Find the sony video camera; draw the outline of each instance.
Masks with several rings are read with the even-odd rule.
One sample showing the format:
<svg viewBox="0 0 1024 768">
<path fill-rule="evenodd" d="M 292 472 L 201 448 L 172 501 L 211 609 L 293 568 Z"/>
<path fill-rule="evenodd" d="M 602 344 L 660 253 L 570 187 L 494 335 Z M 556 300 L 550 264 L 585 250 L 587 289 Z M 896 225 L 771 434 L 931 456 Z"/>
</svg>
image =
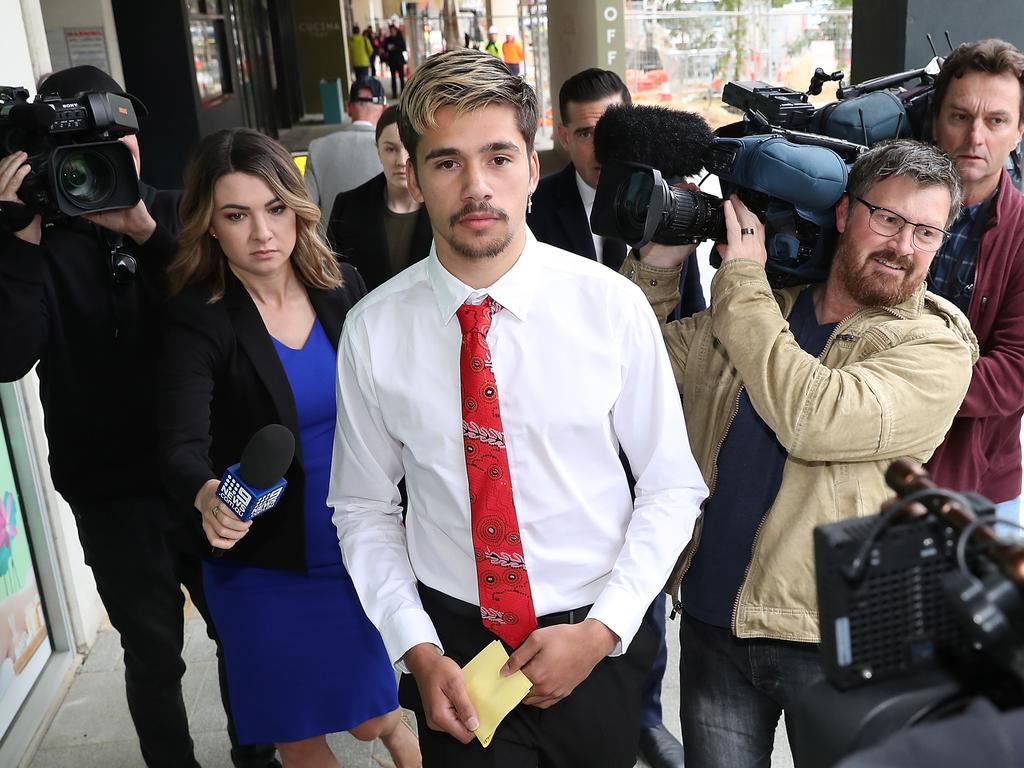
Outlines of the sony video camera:
<svg viewBox="0 0 1024 768">
<path fill-rule="evenodd" d="M 837 89 L 838 100 L 819 109 L 808 102 L 808 94 L 820 93 L 822 82 L 842 79 L 842 73 L 816 72 L 807 93 L 756 81 L 727 83 L 722 100 L 743 112 L 744 118 L 712 133 L 704 120 L 695 114 L 654 107 L 613 107 L 599 120 L 594 137 L 596 156 L 603 166 L 590 222 L 596 235 L 621 238 L 635 248 L 651 242 L 669 245 L 726 240 L 721 198 L 700 191 L 677 189 L 670 181 L 697 175 L 704 170 L 719 177 L 724 197 L 734 193 L 765 223 L 768 278 L 775 287 L 823 281 L 828 275 L 837 236 L 833 208 L 845 190 L 849 167 L 866 148 L 884 140 L 915 135 L 924 130 L 923 121 L 938 65 L 933 61 L 928 67 Z M 717 267 L 721 260 L 714 251 L 711 262 Z"/>
<path fill-rule="evenodd" d="M 139 181 L 133 155 L 118 138 L 138 132 L 138 121 L 134 105 L 128 98 L 110 92 L 86 92 L 70 98 L 39 94 L 30 102 L 25 88 L 0 86 L 0 157 L 19 151 L 26 151 L 31 171 L 22 183 L 18 194 L 27 207 L 26 215 L 42 214 L 44 219 L 51 220 L 61 215 L 71 216 L 132 207 L 140 200 Z M 7 221 L 9 228 L 20 228 Z"/>
</svg>

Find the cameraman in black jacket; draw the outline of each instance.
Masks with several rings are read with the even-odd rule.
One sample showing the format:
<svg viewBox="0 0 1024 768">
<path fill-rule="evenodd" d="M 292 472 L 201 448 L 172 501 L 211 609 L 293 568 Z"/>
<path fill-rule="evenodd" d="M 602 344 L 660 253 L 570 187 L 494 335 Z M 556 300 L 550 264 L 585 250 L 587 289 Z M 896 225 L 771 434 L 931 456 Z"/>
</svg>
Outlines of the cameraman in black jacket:
<svg viewBox="0 0 1024 768">
<path fill-rule="evenodd" d="M 124 655 L 127 699 L 147 767 L 197 768 L 182 696 L 183 583 L 201 614 L 207 615 L 202 589 L 198 539 L 187 518 L 170 513 L 160 491 L 156 467 L 156 365 L 159 349 L 160 312 L 165 296 L 165 269 L 176 248 L 178 193 L 143 187 L 142 200 L 133 208 L 62 220 L 43 226 L 38 214 L 29 226 L 14 233 L 0 228 L 0 301 L 6 310 L 0 316 L 0 381 L 20 380 L 37 362 L 52 481 L 74 512 L 83 550 L 112 625 L 120 632 Z M 131 98 L 141 119 L 146 108 L 100 69 L 83 65 L 58 72 L 40 83 L 39 92 L 70 97 L 86 91 L 107 91 Z M 18 203 L 17 193 L 29 169 L 24 152 L 0 158 L 0 203 Z M 238 748 L 227 702 L 233 764 L 242 768 L 278 765 L 271 744 Z M 123 137 L 139 166 L 137 137 Z"/>
</svg>

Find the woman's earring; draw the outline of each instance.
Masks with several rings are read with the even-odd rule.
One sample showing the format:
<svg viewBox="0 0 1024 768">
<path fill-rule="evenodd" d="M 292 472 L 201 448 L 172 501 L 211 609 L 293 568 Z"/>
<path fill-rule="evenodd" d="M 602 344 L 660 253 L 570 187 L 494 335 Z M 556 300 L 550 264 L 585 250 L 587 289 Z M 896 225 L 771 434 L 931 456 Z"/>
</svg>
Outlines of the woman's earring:
<svg viewBox="0 0 1024 768">
<path fill-rule="evenodd" d="M 213 232 L 212 231 L 208 234 L 214 239 L 217 239 L 217 235 Z"/>
<path fill-rule="evenodd" d="M 529 215 L 532 211 L 532 192 L 528 194 L 527 208 L 526 211 Z"/>
</svg>

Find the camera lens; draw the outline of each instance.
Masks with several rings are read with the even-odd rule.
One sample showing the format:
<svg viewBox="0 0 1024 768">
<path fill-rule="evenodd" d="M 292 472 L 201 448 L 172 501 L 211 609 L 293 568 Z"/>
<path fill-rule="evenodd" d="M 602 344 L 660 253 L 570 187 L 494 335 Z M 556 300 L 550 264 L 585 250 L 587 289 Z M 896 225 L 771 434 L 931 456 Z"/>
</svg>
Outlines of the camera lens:
<svg viewBox="0 0 1024 768">
<path fill-rule="evenodd" d="M 88 150 L 70 152 L 64 157 L 58 170 L 58 177 L 62 192 L 75 204 L 84 208 L 94 208 L 103 205 L 114 190 L 116 180 L 113 166 L 107 158 L 96 152 Z"/>
<path fill-rule="evenodd" d="M 644 235 L 645 226 L 654 186 L 654 179 L 652 173 L 645 171 L 638 171 L 631 173 L 626 183 L 622 186 L 619 198 L 615 207 L 620 231 L 627 242 L 639 241 Z"/>
</svg>

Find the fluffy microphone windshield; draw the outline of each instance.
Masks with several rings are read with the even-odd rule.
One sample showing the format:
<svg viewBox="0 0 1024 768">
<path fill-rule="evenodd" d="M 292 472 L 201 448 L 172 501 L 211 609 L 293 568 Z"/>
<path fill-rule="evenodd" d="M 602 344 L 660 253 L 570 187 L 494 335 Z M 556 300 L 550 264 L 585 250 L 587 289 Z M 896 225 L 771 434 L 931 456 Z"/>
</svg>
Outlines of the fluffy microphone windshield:
<svg viewBox="0 0 1024 768">
<path fill-rule="evenodd" d="M 703 155 L 714 139 L 711 129 L 703 118 L 694 113 L 646 105 L 634 106 L 623 105 L 609 108 L 597 123 L 594 135 L 594 147 L 597 160 L 602 164 L 611 161 L 625 161 L 643 164 L 659 169 L 665 177 L 688 177 L 698 174 L 703 167 Z"/>
</svg>

